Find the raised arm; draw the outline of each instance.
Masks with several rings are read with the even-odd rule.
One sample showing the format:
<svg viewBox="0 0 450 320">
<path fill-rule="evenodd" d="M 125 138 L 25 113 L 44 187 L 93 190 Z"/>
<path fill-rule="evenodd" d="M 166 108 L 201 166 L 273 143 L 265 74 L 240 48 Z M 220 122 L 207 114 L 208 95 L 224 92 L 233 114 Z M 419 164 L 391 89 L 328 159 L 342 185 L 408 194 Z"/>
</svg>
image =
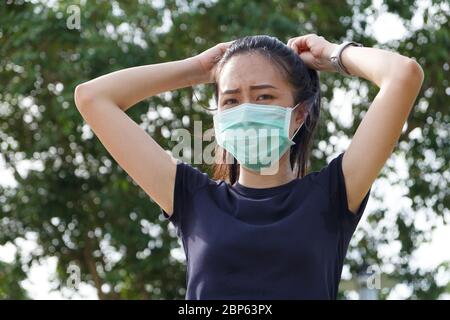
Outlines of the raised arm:
<svg viewBox="0 0 450 320">
<path fill-rule="evenodd" d="M 344 154 L 342 165 L 347 185 L 349 204 L 349 209 L 356 211 L 365 193 L 376 178 L 393 151 L 401 134 L 404 125 L 413 107 L 423 82 L 424 76 L 422 68 L 415 60 L 397 53 L 375 48 L 357 47 L 351 47 L 344 50 L 342 56 L 342 62 L 350 73 L 368 80 L 377 85 L 380 89 L 357 129 L 347 150 Z"/>
<path fill-rule="evenodd" d="M 421 67 L 415 60 L 397 53 L 375 48 L 350 46 L 342 52 L 341 60 L 347 70 L 352 74 L 370 81 L 380 88 L 379 91 L 357 129 L 348 148 L 345 152 L 342 161 L 342 167 L 347 191 L 348 207 L 352 212 L 356 212 L 365 196 L 387 160 L 391 154 L 400 136 L 403 127 L 418 95 L 425 75 Z M 323 37 L 312 34 L 288 40 L 288 45 L 292 47 L 309 66 L 320 71 L 335 71 L 329 60 L 332 52 L 337 45 L 326 41 Z"/>
<path fill-rule="evenodd" d="M 144 191 L 163 209 L 171 216 L 173 209 L 173 195 L 176 167 L 176 160 L 159 145 L 136 123 L 125 113 L 127 109 L 144 99 L 162 92 L 173 90 L 197 84 L 210 82 L 214 66 L 210 61 L 216 61 L 215 57 L 223 52 L 229 43 L 224 43 L 216 46 L 197 56 L 175 61 L 128 68 L 110 73 L 81 84 L 76 87 L 74 95 L 76 105 L 82 116 L 108 151 L 117 162 Z"/>
</svg>

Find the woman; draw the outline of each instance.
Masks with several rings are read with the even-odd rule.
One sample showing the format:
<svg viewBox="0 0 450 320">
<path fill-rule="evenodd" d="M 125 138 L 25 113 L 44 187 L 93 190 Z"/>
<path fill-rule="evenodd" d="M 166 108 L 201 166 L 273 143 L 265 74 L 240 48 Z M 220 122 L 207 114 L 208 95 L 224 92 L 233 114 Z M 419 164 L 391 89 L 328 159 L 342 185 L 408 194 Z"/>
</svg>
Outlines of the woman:
<svg viewBox="0 0 450 320">
<path fill-rule="evenodd" d="M 286 45 L 271 36 L 253 36 L 219 44 L 196 56 L 176 61 L 128 68 L 102 76 L 77 86 L 75 96 L 77 108 L 103 144 L 120 165 L 161 208 L 164 214 L 176 227 L 187 257 L 187 299 L 336 299 L 343 263 L 350 239 L 366 206 L 373 182 L 392 152 L 420 89 L 424 72 L 415 60 L 389 51 L 358 46 L 348 46 L 341 52 L 338 70 L 330 59 L 340 47 L 313 33 L 290 39 Z M 125 111 L 139 101 L 163 92 L 202 83 L 215 83 L 218 106 L 214 119 L 217 143 L 222 147 L 217 159 L 233 159 L 229 163 L 217 162 L 214 180 L 185 162 L 177 161 L 160 147 L 151 137 L 126 115 Z M 380 90 L 356 131 L 349 147 L 318 172 L 305 173 L 313 134 L 319 117 L 320 103 L 320 89 L 317 71 L 337 72 L 365 78 L 378 86 Z M 233 129 L 245 132 L 235 140 L 230 138 Z M 256 136 L 245 135 L 248 130 L 255 130 Z M 267 138 L 272 142 L 268 146 L 260 142 Z M 269 154 L 269 162 L 260 160 Z"/>
</svg>

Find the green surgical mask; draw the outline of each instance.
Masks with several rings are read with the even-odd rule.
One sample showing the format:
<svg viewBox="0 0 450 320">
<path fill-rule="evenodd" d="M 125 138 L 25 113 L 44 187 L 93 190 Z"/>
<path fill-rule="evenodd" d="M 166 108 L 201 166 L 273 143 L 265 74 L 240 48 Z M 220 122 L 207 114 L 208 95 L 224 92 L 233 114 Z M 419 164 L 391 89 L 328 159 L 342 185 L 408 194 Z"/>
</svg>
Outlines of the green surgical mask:
<svg viewBox="0 0 450 320">
<path fill-rule="evenodd" d="M 223 148 L 235 157 L 240 164 L 248 169 L 262 173 L 273 171 L 275 166 L 277 171 L 279 158 L 296 142 L 292 140 L 303 124 L 296 130 L 292 138 L 289 137 L 289 129 L 292 112 L 297 108 L 298 104 L 293 108 L 274 105 L 265 105 L 248 103 L 244 103 L 238 106 L 218 113 L 213 117 L 216 141 Z"/>
</svg>

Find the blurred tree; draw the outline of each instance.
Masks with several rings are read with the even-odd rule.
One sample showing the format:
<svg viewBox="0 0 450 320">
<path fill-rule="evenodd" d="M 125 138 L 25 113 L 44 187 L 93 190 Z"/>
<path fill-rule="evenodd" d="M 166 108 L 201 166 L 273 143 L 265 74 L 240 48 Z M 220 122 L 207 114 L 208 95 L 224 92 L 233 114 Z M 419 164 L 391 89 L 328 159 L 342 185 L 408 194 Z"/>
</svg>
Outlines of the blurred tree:
<svg viewBox="0 0 450 320">
<path fill-rule="evenodd" d="M 28 298 L 27 294 L 25 290 L 21 285 L 21 281 L 26 279 L 26 274 L 23 269 L 22 263 L 20 260 L 20 255 L 16 255 L 14 261 L 11 263 L 0 262 L 0 299 L 26 299 Z"/>
<path fill-rule="evenodd" d="M 0 149 L 6 165 L 14 174 L 18 186 L 0 186 L 0 246 L 33 231 L 42 250 L 28 258 L 30 262 L 51 256 L 58 257 L 59 288 L 66 285 L 69 276 L 68 267 L 73 262 L 81 267 L 81 280 L 95 285 L 100 299 L 130 298 L 149 299 L 183 298 L 185 293 L 185 267 L 176 254 L 180 244 L 174 232 L 162 218 L 158 207 L 128 176 L 116 163 L 84 123 L 73 102 L 74 87 L 79 83 L 122 68 L 187 58 L 221 42 L 252 34 L 270 34 L 285 42 L 291 37 L 314 32 L 337 44 L 349 37 L 365 45 L 390 49 L 418 60 L 426 73 L 423 89 L 394 154 L 404 156 L 409 166 L 407 178 L 396 175 L 394 165 L 387 163 L 380 176 L 390 178 L 390 183 L 406 187 L 406 197 L 411 199 L 412 210 L 399 212 L 394 225 L 386 220 L 387 207 L 366 214 L 374 232 L 362 231 L 362 240 L 352 242 L 346 262 L 354 274 L 364 265 L 392 266 L 388 276 L 413 287 L 411 298 L 436 298 L 448 288 L 435 282 L 437 272 L 448 271 L 446 263 L 438 270 L 416 270 L 409 263 L 414 251 L 422 242 L 430 240 L 430 232 L 440 221 L 449 222 L 448 159 L 449 159 L 448 54 L 450 47 L 449 8 L 445 1 L 432 1 L 432 5 L 420 8 L 421 1 L 384 1 L 381 8 L 399 16 L 408 32 L 403 39 L 378 45 L 371 31 L 372 18 L 380 13 L 369 0 L 349 1 L 177 1 L 173 0 L 128 2 L 106 1 L 30 1 L 9 0 L 0 4 Z M 321 74 L 323 98 L 323 113 L 315 143 L 311 170 L 317 170 L 326 165 L 326 157 L 337 148 L 327 139 L 330 135 L 351 137 L 378 90 L 375 86 L 362 79 L 343 78 L 335 74 Z M 183 127 L 193 130 L 193 120 L 203 120 L 204 129 L 212 126 L 211 116 L 193 99 L 193 89 L 203 105 L 211 103 L 212 87 L 201 85 L 154 96 L 126 112 L 167 150 L 177 143 L 170 140 L 172 130 Z M 335 87 L 355 91 L 358 97 L 353 103 L 354 120 L 349 127 L 332 118 L 329 107 Z M 379 246 L 394 242 L 400 245 L 399 255 L 387 258 L 379 254 Z M 414 215 L 423 211 L 429 224 L 429 230 L 415 228 Z M 0 295 L 16 295 L 15 283 L 0 286 Z M 79 8 L 80 28 L 75 30 L 71 24 Z M 24 173 L 18 165 L 29 160 L 32 169 Z M 413 22 L 414 15 L 424 23 L 417 28 Z M 0 283 L 6 267 L 3 263 L 0 267 Z M 330 147 L 325 149 L 316 147 L 323 141 Z M 390 288 L 381 291 L 382 299 L 389 294 Z M 13 272 L 16 283 L 22 276 Z M 346 298 L 346 292 L 341 289 L 340 298 Z"/>
</svg>

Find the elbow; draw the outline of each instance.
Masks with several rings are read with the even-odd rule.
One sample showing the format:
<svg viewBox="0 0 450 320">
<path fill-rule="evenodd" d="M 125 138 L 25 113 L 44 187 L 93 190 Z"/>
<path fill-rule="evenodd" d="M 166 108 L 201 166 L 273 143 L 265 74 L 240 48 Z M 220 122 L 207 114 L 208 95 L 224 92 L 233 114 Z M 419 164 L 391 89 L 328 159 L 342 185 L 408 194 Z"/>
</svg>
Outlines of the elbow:
<svg viewBox="0 0 450 320">
<path fill-rule="evenodd" d="M 77 85 L 74 92 L 74 98 L 75 104 L 78 110 L 80 111 L 93 103 L 94 97 L 94 95 L 89 85 L 85 83 L 80 83 L 82 84 Z"/>
<path fill-rule="evenodd" d="M 405 63 L 404 70 L 403 74 L 404 74 L 403 78 L 410 83 L 415 85 L 420 89 L 424 80 L 424 72 L 420 64 L 415 60 L 411 58 L 407 58 L 406 62 Z"/>
</svg>

